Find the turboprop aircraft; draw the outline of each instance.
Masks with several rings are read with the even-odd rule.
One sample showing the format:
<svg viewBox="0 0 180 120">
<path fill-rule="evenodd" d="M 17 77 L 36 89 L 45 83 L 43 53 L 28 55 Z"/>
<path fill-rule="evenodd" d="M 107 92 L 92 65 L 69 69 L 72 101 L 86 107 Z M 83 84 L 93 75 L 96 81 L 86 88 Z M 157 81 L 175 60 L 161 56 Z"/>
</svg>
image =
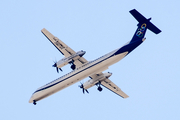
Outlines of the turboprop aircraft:
<svg viewBox="0 0 180 120">
<path fill-rule="evenodd" d="M 36 90 L 33 94 L 28 103 L 32 103 L 36 106 L 36 102 L 53 94 L 87 77 L 91 78 L 86 82 L 85 83 L 80 85 L 79 87 L 82 88 L 83 93 L 87 92 L 88 93 L 89 93 L 87 89 L 95 85 L 97 85 L 99 91 L 103 91 L 101 85 L 110 90 L 123 98 L 127 98 L 129 96 L 123 92 L 119 87 L 112 82 L 109 78 L 112 74 L 111 72 L 103 73 L 102 72 L 108 69 L 108 67 L 116 63 L 126 56 L 137 47 L 142 43 L 145 41 L 145 36 L 144 38 L 147 28 L 151 31 L 156 34 L 158 34 L 162 31 L 155 26 L 155 25 L 150 22 L 151 18 L 147 19 L 142 15 L 135 9 L 134 9 L 130 11 L 130 12 L 138 22 L 138 27 L 134 35 L 130 41 L 121 47 L 96 59 L 91 61 L 87 61 L 83 56 L 85 53 L 85 51 L 82 51 L 76 52 L 69 47 L 64 43 L 45 29 L 45 28 L 41 30 L 42 32 L 49 40 L 65 57 L 54 64 L 53 67 L 56 67 L 58 73 L 58 69 L 63 70 L 61 69 L 64 65 L 71 64 L 72 71 L 41 87 Z"/>
</svg>

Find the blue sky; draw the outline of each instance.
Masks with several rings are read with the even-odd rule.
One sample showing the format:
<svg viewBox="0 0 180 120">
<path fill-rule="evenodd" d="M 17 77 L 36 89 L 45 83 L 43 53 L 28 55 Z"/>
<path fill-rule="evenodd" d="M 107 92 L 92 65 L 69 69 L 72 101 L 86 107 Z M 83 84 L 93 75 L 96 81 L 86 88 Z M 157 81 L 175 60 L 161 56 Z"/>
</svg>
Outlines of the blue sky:
<svg viewBox="0 0 180 120">
<path fill-rule="evenodd" d="M 101 1 L 93 0 L 48 0 L 44 1 L 40 0 L 22 1 L 2 0 L 0 3 L 0 12 L 1 18 L 0 29 L 1 41 L 0 39 L 1 71 L 1 80 L 0 89 L 1 93 L 0 114 L 0 119 L 5 120 L 17 119 L 20 120 L 36 120 L 40 119 L 47 120 L 54 120 L 58 119 L 65 120 L 97 120 L 102 119 L 107 120 L 111 119 L 136 120 L 161 120 L 178 120 L 180 117 L 179 110 L 180 112 L 180 90 L 179 85 L 180 57 L 179 53 L 180 37 L 179 31 L 180 25 L 180 2 L 177 0 L 145 0 L 139 0 L 135 1 L 129 0 L 124 1 L 120 0 L 105 0 Z M 64 42 L 69 46 L 76 51 L 85 50 L 86 54 L 83 56 L 88 60 L 92 60 L 113 50 L 121 46 L 131 39 L 137 27 L 137 22 L 128 11 L 135 8 L 147 18 L 152 17 L 151 22 L 161 29 L 162 33 L 156 35 L 147 30 L 146 41 L 121 61 L 108 68 L 108 71 L 114 74 L 109 78 L 122 89 L 126 93 L 131 97 L 123 99 L 104 88 L 101 94 L 95 86 L 89 89 L 90 94 L 83 94 L 81 89 L 78 86 L 79 82 L 43 100 L 38 102 L 37 106 L 28 103 L 29 99 L 34 91 L 39 87 L 61 76 L 70 71 L 69 65 L 63 67 L 64 72 L 58 74 L 52 66 L 54 60 L 58 60 L 63 57 L 59 52 L 44 36 L 40 31 L 44 27 Z M 88 78 L 81 81 L 85 82 Z"/>
</svg>

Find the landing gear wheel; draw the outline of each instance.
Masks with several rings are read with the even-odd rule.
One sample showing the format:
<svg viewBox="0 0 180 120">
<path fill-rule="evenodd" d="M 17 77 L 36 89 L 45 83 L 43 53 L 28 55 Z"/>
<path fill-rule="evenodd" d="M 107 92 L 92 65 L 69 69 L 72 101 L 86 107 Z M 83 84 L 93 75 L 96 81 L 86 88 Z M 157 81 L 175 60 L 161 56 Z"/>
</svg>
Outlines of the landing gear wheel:
<svg viewBox="0 0 180 120">
<path fill-rule="evenodd" d="M 100 86 L 96 89 L 101 92 L 103 90 L 102 87 L 101 88 Z"/>
<path fill-rule="evenodd" d="M 37 104 L 35 100 L 33 100 L 33 104 L 36 105 Z"/>
<path fill-rule="evenodd" d="M 75 70 L 76 67 L 73 63 L 71 66 L 71 69 Z"/>
</svg>

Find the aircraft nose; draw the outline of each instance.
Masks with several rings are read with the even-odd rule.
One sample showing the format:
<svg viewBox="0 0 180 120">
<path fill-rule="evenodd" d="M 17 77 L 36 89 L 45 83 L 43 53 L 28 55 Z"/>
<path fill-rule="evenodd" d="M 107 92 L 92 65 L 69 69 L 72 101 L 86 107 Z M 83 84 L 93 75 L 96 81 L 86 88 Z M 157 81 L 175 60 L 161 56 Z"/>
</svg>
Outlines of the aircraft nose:
<svg viewBox="0 0 180 120">
<path fill-rule="evenodd" d="M 34 95 L 33 94 L 29 100 L 29 103 L 32 103 L 34 99 Z"/>
<path fill-rule="evenodd" d="M 32 103 L 33 101 L 32 96 L 29 101 L 29 103 Z"/>
</svg>

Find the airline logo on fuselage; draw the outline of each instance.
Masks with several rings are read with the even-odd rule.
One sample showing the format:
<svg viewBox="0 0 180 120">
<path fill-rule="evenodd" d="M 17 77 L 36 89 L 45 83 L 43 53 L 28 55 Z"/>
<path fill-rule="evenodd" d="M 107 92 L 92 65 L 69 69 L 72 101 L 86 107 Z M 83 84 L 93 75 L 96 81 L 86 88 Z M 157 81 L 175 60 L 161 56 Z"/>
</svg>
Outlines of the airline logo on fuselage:
<svg viewBox="0 0 180 120">
<path fill-rule="evenodd" d="M 141 38 L 143 36 L 147 25 L 145 23 L 141 25 L 141 28 L 139 28 L 136 34 L 136 36 L 137 36 Z"/>
</svg>

